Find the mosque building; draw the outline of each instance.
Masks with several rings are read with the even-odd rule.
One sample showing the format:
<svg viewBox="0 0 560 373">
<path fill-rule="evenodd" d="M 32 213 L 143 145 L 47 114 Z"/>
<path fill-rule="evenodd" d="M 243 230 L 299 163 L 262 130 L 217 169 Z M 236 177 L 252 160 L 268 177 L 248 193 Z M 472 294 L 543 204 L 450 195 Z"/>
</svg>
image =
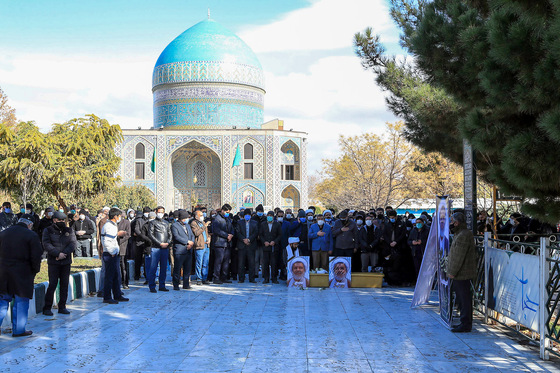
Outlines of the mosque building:
<svg viewBox="0 0 560 373">
<path fill-rule="evenodd" d="M 307 205 L 307 133 L 285 130 L 283 121 L 277 119 L 264 123 L 264 72 L 256 55 L 240 38 L 219 23 L 209 18 L 189 28 L 173 40 L 163 51 L 156 62 L 152 79 L 153 105 L 153 129 L 123 130 L 124 140 L 115 151 L 123 159 L 118 173 L 124 185 L 143 184 L 153 192 L 158 203 L 170 210 L 200 206 L 216 208 L 227 202 L 237 209 L 242 207 L 253 208 L 261 203 L 266 209 L 303 207 Z"/>
</svg>

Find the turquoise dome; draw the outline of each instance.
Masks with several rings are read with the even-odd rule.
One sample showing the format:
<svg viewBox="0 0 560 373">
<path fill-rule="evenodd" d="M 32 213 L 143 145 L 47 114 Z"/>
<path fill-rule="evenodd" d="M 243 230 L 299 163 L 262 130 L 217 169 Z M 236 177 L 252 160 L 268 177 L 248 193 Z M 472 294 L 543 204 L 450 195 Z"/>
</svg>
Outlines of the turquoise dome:
<svg viewBox="0 0 560 373">
<path fill-rule="evenodd" d="M 253 66 L 262 69 L 261 65 L 254 52 L 235 34 L 214 20 L 209 19 L 198 23 L 185 31 L 177 37 L 163 50 L 156 63 L 156 67 L 173 62 L 192 61 L 197 61 L 230 62 L 239 64 Z"/>
<path fill-rule="evenodd" d="M 154 110 L 154 127 L 176 129 L 220 129 L 237 127 L 242 128 L 260 128 L 263 122 L 264 96 L 264 73 L 260 63 L 254 52 L 236 35 L 215 21 L 210 19 L 198 23 L 185 31 L 168 44 L 159 57 L 154 68 L 152 82 Z"/>
</svg>

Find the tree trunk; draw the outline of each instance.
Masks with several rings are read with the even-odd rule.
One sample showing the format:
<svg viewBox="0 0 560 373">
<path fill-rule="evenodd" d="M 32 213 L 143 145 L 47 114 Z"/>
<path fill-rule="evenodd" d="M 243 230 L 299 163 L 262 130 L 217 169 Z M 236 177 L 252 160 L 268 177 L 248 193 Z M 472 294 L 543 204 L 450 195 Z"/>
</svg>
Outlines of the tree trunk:
<svg viewBox="0 0 560 373">
<path fill-rule="evenodd" d="M 52 190 L 52 191 L 59 204 L 63 208 L 65 213 L 69 212 L 68 211 L 67 205 L 61 196 L 58 190 L 53 185 Z"/>
</svg>

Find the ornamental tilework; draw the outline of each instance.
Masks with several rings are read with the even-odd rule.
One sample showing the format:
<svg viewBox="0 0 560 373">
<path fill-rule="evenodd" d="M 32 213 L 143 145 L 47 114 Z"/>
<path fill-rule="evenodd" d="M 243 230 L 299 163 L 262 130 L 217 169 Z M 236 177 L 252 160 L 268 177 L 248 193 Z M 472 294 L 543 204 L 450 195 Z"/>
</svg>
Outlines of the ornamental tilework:
<svg viewBox="0 0 560 373">
<path fill-rule="evenodd" d="M 223 157 L 223 172 L 224 188 L 222 189 L 223 197 L 223 203 L 231 203 L 235 205 L 232 199 L 231 189 L 226 186 L 231 183 L 233 178 L 232 173 L 232 160 L 231 147 L 232 149 L 231 140 L 232 142 L 231 136 L 224 136 L 223 143 L 224 148 Z"/>
<path fill-rule="evenodd" d="M 218 99 L 236 100 L 242 102 L 246 102 L 256 107 L 264 108 L 264 94 L 260 91 L 250 88 L 230 86 L 218 86 L 194 85 L 192 86 L 183 86 L 156 90 L 153 95 L 153 100 L 154 104 L 165 104 L 181 102 L 189 102 L 184 100 L 205 99 Z"/>
<path fill-rule="evenodd" d="M 123 180 L 135 180 L 135 162 L 141 162 L 145 164 L 144 168 L 145 172 L 145 180 L 153 180 L 156 174 L 151 171 L 151 163 L 153 155 L 156 136 L 125 136 L 124 145 L 123 163 L 124 169 Z M 137 143 L 142 143 L 145 147 L 145 159 L 135 159 L 135 151 Z"/>
<path fill-rule="evenodd" d="M 308 202 L 308 181 L 307 158 L 307 141 L 303 141 L 301 149 L 302 158 L 301 165 L 301 186 L 300 193 L 302 197 L 301 199 L 301 203 L 307 206 Z"/>
<path fill-rule="evenodd" d="M 252 66 L 235 63 L 207 61 L 186 61 L 184 62 L 175 62 L 158 66 L 154 70 L 153 75 L 152 88 L 162 84 L 189 82 L 219 82 L 243 84 L 260 88 L 264 90 L 264 72 L 259 68 Z"/>
<path fill-rule="evenodd" d="M 266 205 L 274 207 L 274 192 L 275 194 L 274 185 L 274 151 L 273 136 L 266 136 L 266 170 L 265 172 L 267 176 L 266 181 L 266 190 L 269 191 L 267 195 L 266 201 Z"/>
<path fill-rule="evenodd" d="M 221 136 L 167 136 L 167 145 L 166 150 L 169 155 L 175 150 L 190 142 L 194 142 L 188 147 L 195 147 L 201 145 L 193 145 L 199 143 L 206 146 L 211 149 L 215 151 L 219 156 L 222 152 L 221 142 L 222 138 Z"/>
<path fill-rule="evenodd" d="M 165 146 L 166 138 L 162 135 L 157 136 L 156 157 L 157 178 L 156 185 L 156 195 L 157 203 L 161 205 L 165 205 L 166 189 L 165 181 L 167 177 L 167 171 L 165 166 L 166 158 Z"/>
<path fill-rule="evenodd" d="M 169 127 L 189 129 L 201 128 L 204 129 L 217 129 L 236 126 L 242 128 L 248 127 L 253 128 L 259 128 L 264 118 L 262 108 L 252 106 L 244 102 L 221 99 L 197 99 L 196 102 L 191 102 L 177 103 L 165 105 L 154 105 L 154 128 Z"/>
<path fill-rule="evenodd" d="M 248 162 L 253 164 L 253 177 L 257 180 L 264 179 L 264 168 L 265 150 L 264 146 L 253 137 L 245 137 L 238 141 L 230 151 L 230 153 L 233 152 L 233 157 L 239 144 L 240 148 L 242 163 Z M 253 159 L 245 161 L 244 147 L 246 143 L 250 143 L 253 147 Z M 241 167 L 237 167 L 241 170 L 237 170 L 239 173 L 239 178 L 243 178 Z"/>
<path fill-rule="evenodd" d="M 293 137 L 281 136 L 280 139 L 280 144 L 281 146 L 288 141 L 292 141 L 299 147 L 301 147 L 301 139 L 297 137 Z"/>
<path fill-rule="evenodd" d="M 273 161 L 274 163 L 272 175 L 273 175 L 273 182 L 274 188 L 272 192 L 274 196 L 274 201 L 273 206 L 280 206 L 280 197 L 281 190 L 279 186 L 280 184 L 281 173 L 280 162 L 279 163 L 280 157 L 280 142 L 278 136 L 273 136 Z M 271 171 L 267 171 L 267 175 L 271 175 Z"/>
</svg>

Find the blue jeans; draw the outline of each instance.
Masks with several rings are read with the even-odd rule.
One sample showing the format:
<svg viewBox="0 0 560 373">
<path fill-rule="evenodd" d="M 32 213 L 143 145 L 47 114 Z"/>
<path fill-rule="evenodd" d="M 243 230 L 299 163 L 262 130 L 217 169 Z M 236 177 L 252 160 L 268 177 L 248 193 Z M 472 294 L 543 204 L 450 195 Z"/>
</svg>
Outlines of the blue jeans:
<svg viewBox="0 0 560 373">
<path fill-rule="evenodd" d="M 12 334 L 16 335 L 24 333 L 27 330 L 25 330 L 28 317 L 29 302 L 29 298 L 25 298 L 15 295 L 15 299 L 14 306 L 12 312 Z M 13 297 L 10 295 L 4 294 L 0 294 L 0 326 L 4 319 L 7 314 L 8 308 Z"/>
<path fill-rule="evenodd" d="M 195 273 L 197 281 L 203 281 L 207 280 L 208 274 L 209 252 L 210 252 L 208 246 L 204 249 L 200 250 L 195 250 L 196 264 L 195 269 Z"/>
<path fill-rule="evenodd" d="M 155 281 L 157 269 L 159 263 L 159 288 L 161 289 L 165 288 L 165 284 L 167 272 L 168 259 L 169 253 L 169 249 L 157 248 L 152 248 L 152 255 L 148 281 L 150 289 L 155 289 Z"/>
</svg>

